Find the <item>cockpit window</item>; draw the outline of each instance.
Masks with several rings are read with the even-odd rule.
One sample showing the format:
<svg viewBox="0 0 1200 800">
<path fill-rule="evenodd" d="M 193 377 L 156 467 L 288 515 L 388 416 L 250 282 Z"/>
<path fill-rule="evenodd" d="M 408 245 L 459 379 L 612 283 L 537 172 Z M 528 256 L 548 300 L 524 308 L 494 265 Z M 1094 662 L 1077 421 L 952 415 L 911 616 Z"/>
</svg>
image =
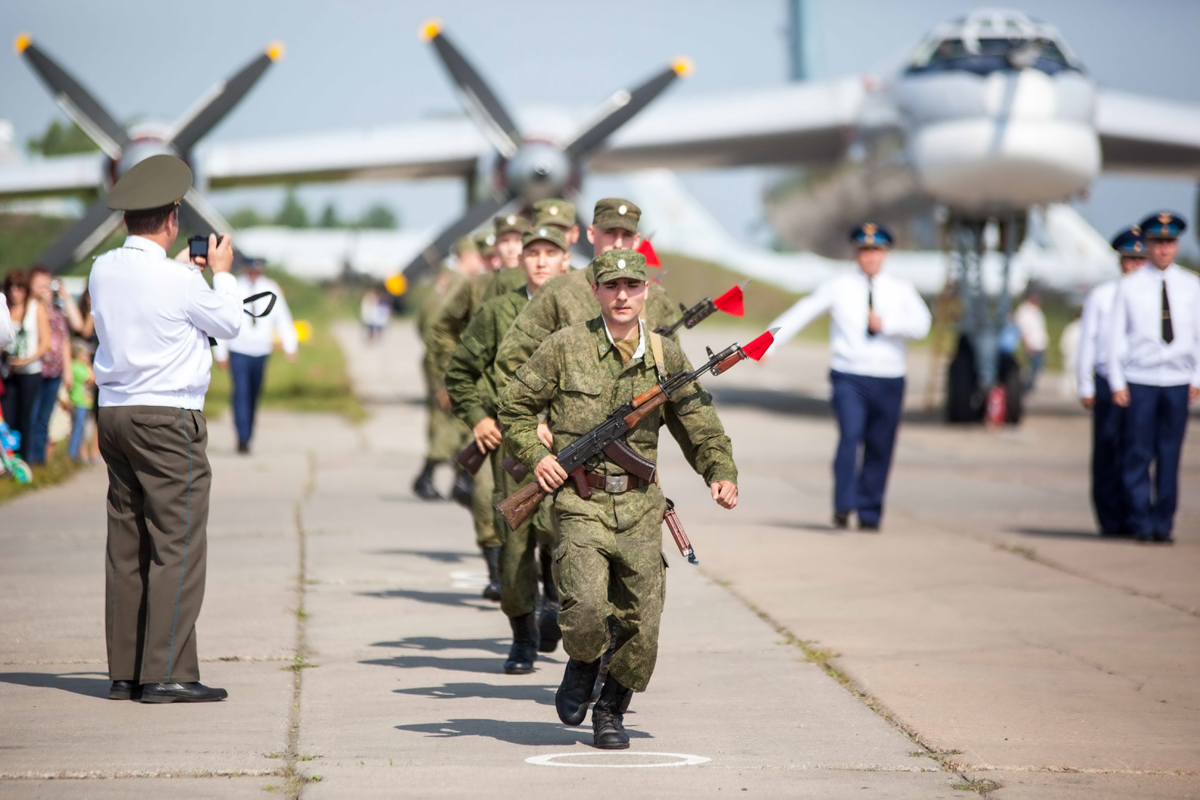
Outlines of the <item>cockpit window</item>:
<svg viewBox="0 0 1200 800">
<path fill-rule="evenodd" d="M 1055 41 L 1042 39 L 998 38 L 980 38 L 970 43 L 970 47 L 960 38 L 949 38 L 941 41 L 918 56 L 908 69 L 908 74 L 937 71 L 965 71 L 983 75 L 998 71 L 1031 68 L 1050 74 L 1056 74 L 1065 70 L 1077 70 Z"/>
</svg>

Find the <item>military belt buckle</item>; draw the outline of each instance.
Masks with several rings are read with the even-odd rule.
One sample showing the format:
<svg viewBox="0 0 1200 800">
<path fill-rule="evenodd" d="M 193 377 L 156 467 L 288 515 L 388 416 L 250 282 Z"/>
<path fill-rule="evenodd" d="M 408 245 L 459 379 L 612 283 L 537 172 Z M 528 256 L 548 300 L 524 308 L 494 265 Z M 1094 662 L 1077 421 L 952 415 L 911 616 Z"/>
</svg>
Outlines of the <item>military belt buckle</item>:
<svg viewBox="0 0 1200 800">
<path fill-rule="evenodd" d="M 617 494 L 626 492 L 629 488 L 629 475 L 623 475 L 617 476 L 605 475 L 605 492 L 612 494 Z"/>
</svg>

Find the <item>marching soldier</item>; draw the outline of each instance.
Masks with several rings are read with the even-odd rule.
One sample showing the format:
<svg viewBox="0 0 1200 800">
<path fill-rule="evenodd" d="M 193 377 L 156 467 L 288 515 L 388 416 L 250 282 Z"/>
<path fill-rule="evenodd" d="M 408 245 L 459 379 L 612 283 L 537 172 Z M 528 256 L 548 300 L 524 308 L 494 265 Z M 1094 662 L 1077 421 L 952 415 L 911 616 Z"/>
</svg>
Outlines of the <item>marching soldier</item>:
<svg viewBox="0 0 1200 800">
<path fill-rule="evenodd" d="M 484 302 L 525 286 L 525 273 L 522 268 L 522 237 L 529 228 L 529 221 L 524 217 L 514 213 L 494 218 L 495 251 L 500 261 L 500 266 L 486 286 L 482 298 Z"/>
<path fill-rule="evenodd" d="M 1080 343 L 1077 362 L 1078 392 L 1081 403 L 1093 413 L 1092 461 L 1091 466 L 1092 489 L 1091 496 L 1101 534 L 1105 536 L 1129 535 L 1127 499 L 1121 475 L 1125 410 L 1113 403 L 1108 378 L 1108 348 L 1112 327 L 1112 310 L 1120 279 L 1114 279 L 1094 288 L 1086 298 L 1081 319 Z M 1139 228 L 1135 226 L 1120 232 L 1110 243 L 1119 255 L 1121 274 L 1127 275 L 1143 267 L 1146 262 L 1146 245 Z"/>
<path fill-rule="evenodd" d="M 200 684 L 195 627 L 204 593 L 206 566 L 206 533 L 212 472 L 206 456 L 207 430 L 202 410 L 211 375 L 210 336 L 235 339 L 242 324 L 242 302 L 231 270 L 233 254 L 229 235 L 209 236 L 207 258 L 184 263 L 166 258 L 166 251 L 178 236 L 179 203 L 192 184 L 192 170 L 174 155 L 156 155 L 139 162 L 120 178 L 107 197 L 108 208 L 122 211 L 129 234 L 123 246 L 99 256 L 90 272 L 89 287 L 99 346 L 93 363 L 99 394 L 98 427 L 100 449 L 108 468 L 106 587 L 106 626 L 111 699 L 139 699 L 144 703 L 222 701 L 228 692 Z M 210 289 L 200 272 L 206 261 L 214 276 Z"/>
<path fill-rule="evenodd" d="M 1200 398 L 1200 278 L 1174 264 L 1180 234 L 1187 228 L 1184 218 L 1170 212 L 1162 212 L 1144 219 L 1139 226 L 1146 241 L 1149 265 L 1122 278 L 1115 295 L 1108 360 L 1109 381 L 1115 404 L 1125 409 L 1126 440 L 1122 464 L 1122 476 L 1129 504 L 1129 526 L 1137 541 L 1173 543 L 1173 521 L 1177 503 L 1179 464 L 1190 404 Z M 1150 471 L 1153 461 L 1155 466 L 1153 486 Z"/>
<path fill-rule="evenodd" d="M 847 528 L 850 514 L 857 513 L 860 531 L 879 531 L 887 479 L 902 408 L 906 370 L 905 341 L 927 336 L 932 315 L 912 284 L 881 271 L 894 238 L 885 227 L 869 222 L 852 229 L 850 239 L 855 248 L 859 271 L 831 279 L 779 317 L 771 326 L 778 327 L 772 351 L 824 313 L 831 314 L 831 360 L 832 402 L 840 434 L 834 462 L 834 527 Z"/>
<path fill-rule="evenodd" d="M 577 222 L 575 205 L 561 198 L 549 198 L 535 202 L 533 206 L 533 228 L 538 228 L 549 225 L 561 228 L 564 232 L 567 245 L 568 257 L 571 247 L 578 241 L 579 229 Z"/>
<path fill-rule="evenodd" d="M 564 272 L 567 244 L 563 231 L 550 225 L 525 232 L 522 258 L 527 285 L 485 302 L 464 331 L 447 372 L 446 381 L 455 414 L 470 427 L 480 452 L 495 451 L 492 458 L 496 503 L 523 487 L 501 467 L 501 433 L 496 421 L 496 397 L 493 362 L 500 343 L 519 312 L 547 280 Z M 500 567 L 501 607 L 510 620 L 514 641 L 504 668 L 507 674 L 525 674 L 533 671 L 539 645 L 539 625 L 534 615 L 538 597 L 533 555 L 536 544 L 552 548 L 555 538 L 548 509 L 543 506 L 528 523 L 505 534 Z M 545 588 L 547 613 L 557 610 L 557 592 L 552 579 Z M 541 425 L 542 441 L 550 444 L 548 429 Z M 549 650 L 558 644 L 555 636 Z"/>
<path fill-rule="evenodd" d="M 665 559 L 661 552 L 661 531 L 666 502 L 659 487 L 628 474 L 604 457 L 589 464 L 584 478 L 592 489 L 589 499 L 582 497 L 538 434 L 539 414 L 548 410 L 556 452 L 604 420 L 613 409 L 651 388 L 660 379 L 692 367 L 677 345 L 654 334 L 640 318 L 647 292 L 645 258 L 630 250 L 611 250 L 597 257 L 589 267 L 600 312 L 598 317 L 551 334 L 502 391 L 499 403 L 499 419 L 516 457 L 530 468 L 544 491 L 558 490 L 553 502 L 560 524 L 561 540 L 556 551 L 562 607 L 559 619 L 569 660 L 555 701 L 559 716 L 565 724 L 578 725 L 585 719 L 602 658 L 610 639 L 608 617 L 614 614 L 620 623 L 619 641 L 592 716 L 595 746 L 606 749 L 628 748 L 621 708 L 632 691 L 645 691 L 656 662 L 660 618 L 665 596 Z M 704 477 L 717 504 L 732 509 L 737 503 L 736 471 L 729 442 L 707 392 L 693 383 L 627 433 L 626 442 L 642 459 L 656 460 L 659 428 L 666 423 L 695 470 Z"/>
</svg>

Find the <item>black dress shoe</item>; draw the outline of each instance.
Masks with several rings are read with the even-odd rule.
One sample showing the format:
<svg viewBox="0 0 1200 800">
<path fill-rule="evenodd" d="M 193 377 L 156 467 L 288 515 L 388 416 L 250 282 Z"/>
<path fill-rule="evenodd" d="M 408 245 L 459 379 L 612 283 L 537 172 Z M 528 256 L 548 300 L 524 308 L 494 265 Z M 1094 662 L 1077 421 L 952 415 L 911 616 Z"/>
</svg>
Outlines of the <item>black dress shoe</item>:
<svg viewBox="0 0 1200 800">
<path fill-rule="evenodd" d="M 858 527 L 860 531 L 865 532 L 878 533 L 880 529 L 879 523 L 865 523 L 860 520 Z"/>
<path fill-rule="evenodd" d="M 139 684 L 133 681 L 118 680 L 112 682 L 108 694 L 108 699 L 115 700 L 125 700 L 136 699 L 135 695 L 140 694 L 140 688 Z"/>
<path fill-rule="evenodd" d="M 571 658 L 567 663 L 562 682 L 555 696 L 556 709 L 560 719 L 565 724 L 574 726 L 581 725 L 586 718 L 591 700 L 592 689 L 600 668 L 600 659 L 590 663 L 581 662 Z"/>
<path fill-rule="evenodd" d="M 248 443 L 244 442 L 239 442 L 237 448 L 237 453 L 240 454 L 245 455 L 250 453 L 250 448 Z"/>
<path fill-rule="evenodd" d="M 218 701 L 227 698 L 228 694 L 225 689 L 208 687 L 198 682 L 186 683 L 148 683 L 142 685 L 141 703 L 202 702 Z"/>
<path fill-rule="evenodd" d="M 833 526 L 837 529 L 844 529 L 848 528 L 849 522 L 849 513 L 834 512 L 832 519 Z"/>
</svg>

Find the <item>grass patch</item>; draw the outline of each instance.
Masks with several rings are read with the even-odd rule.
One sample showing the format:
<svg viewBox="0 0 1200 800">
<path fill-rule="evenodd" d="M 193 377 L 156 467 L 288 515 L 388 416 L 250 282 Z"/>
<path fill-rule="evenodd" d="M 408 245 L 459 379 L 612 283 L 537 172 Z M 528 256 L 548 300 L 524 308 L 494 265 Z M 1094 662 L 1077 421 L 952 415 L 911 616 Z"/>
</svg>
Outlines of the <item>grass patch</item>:
<svg viewBox="0 0 1200 800">
<path fill-rule="evenodd" d="M 57 444 L 55 454 L 45 464 L 32 467 L 33 481 L 27 484 L 18 483 L 8 475 L 0 476 L 0 506 L 18 496 L 37 489 L 62 483 L 85 466 L 69 458 L 66 442 Z"/>
<path fill-rule="evenodd" d="M 985 796 L 991 792 L 1001 789 L 1002 785 L 994 781 L 985 779 L 971 779 L 964 776 L 961 781 L 952 785 L 952 789 L 959 791 L 971 791 Z"/>
</svg>

